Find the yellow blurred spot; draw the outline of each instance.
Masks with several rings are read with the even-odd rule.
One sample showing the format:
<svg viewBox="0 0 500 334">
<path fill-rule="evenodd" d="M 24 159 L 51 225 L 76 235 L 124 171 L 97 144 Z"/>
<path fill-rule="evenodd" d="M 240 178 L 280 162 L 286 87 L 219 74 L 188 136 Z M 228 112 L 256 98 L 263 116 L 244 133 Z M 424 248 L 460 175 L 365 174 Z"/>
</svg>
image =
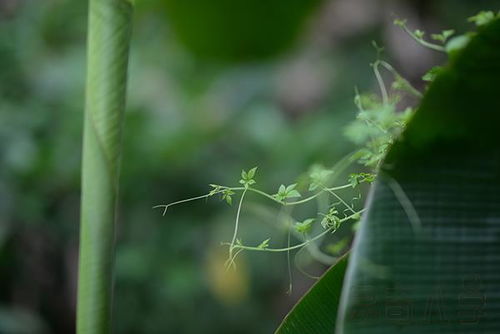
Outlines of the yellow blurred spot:
<svg viewBox="0 0 500 334">
<path fill-rule="evenodd" d="M 247 269 L 243 255 L 239 255 L 236 261 L 236 268 L 228 268 L 224 265 L 228 257 L 228 253 L 227 248 L 217 247 L 209 251 L 206 261 L 206 266 L 209 288 L 214 295 L 222 304 L 229 305 L 237 304 L 242 302 L 247 298 L 249 287 L 249 278 Z"/>
</svg>

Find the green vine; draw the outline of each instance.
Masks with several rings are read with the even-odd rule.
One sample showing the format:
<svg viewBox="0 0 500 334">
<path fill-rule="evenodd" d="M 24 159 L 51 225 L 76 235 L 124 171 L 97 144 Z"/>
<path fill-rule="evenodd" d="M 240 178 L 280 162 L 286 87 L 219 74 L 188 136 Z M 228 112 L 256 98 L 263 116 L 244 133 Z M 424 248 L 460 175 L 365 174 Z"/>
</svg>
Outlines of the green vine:
<svg viewBox="0 0 500 334">
<path fill-rule="evenodd" d="M 232 206 L 234 196 L 239 196 L 235 219 L 233 236 L 230 242 L 221 242 L 229 251 L 227 267 L 235 266 L 236 257 L 244 251 L 269 252 L 277 253 L 285 252 L 289 255 L 291 251 L 298 250 L 297 255 L 303 250 L 308 250 L 312 257 L 321 261 L 327 260 L 331 263 L 336 259 L 326 254 L 330 249 L 335 253 L 349 242 L 345 238 L 339 241 L 337 245 L 327 245 L 322 251 L 322 240 L 328 235 L 336 232 L 345 223 L 359 221 L 365 209 L 353 204 L 361 200 L 361 191 L 355 196 L 346 197 L 345 189 L 357 189 L 360 185 L 373 183 L 376 179 L 379 167 L 389 148 L 404 129 L 414 112 L 412 107 L 401 108 L 401 100 L 406 94 L 420 100 L 422 94 L 389 63 L 381 59 L 382 48 L 373 42 L 378 57 L 371 65 L 381 95 L 371 93 L 361 94 L 355 89 L 354 103 L 357 108 L 356 118 L 345 129 L 345 136 L 359 148 L 355 151 L 343 158 L 332 168 L 314 166 L 307 175 L 308 183 L 300 182 L 280 185 L 274 193 L 268 192 L 256 186 L 257 167 L 242 171 L 238 186 L 230 186 L 210 184 L 211 190 L 203 195 L 152 207 L 156 209 L 163 209 L 164 216 L 170 207 L 187 202 L 219 196 L 221 200 Z M 328 199 L 328 209 L 316 215 L 300 221 L 293 218 L 291 211 L 286 213 L 285 218 L 278 222 L 289 234 L 287 247 L 273 247 L 269 237 L 256 245 L 244 244 L 239 235 L 240 220 L 242 208 L 249 193 L 253 193 L 283 208 L 291 208 L 324 198 Z M 433 42 L 424 39 L 425 33 L 420 30 L 410 31 L 405 20 L 396 19 L 394 23 L 405 31 L 416 41 L 425 47 L 450 54 L 465 45 L 471 33 L 453 37 L 455 30 L 444 30 L 440 33 L 429 35 Z M 420 228 L 420 222 L 410 202 L 397 184 L 389 184 L 400 200 L 416 229 Z M 468 20 L 478 25 L 485 24 L 500 15 L 492 12 L 482 12 Z M 346 168 L 358 162 L 359 172 L 349 174 L 345 182 L 335 185 L 334 181 L 338 180 Z M 422 77 L 423 81 L 432 81 L 441 68 L 434 67 Z M 393 79 L 389 86 L 384 82 L 382 71 L 386 71 Z M 290 240 L 291 235 L 297 240 L 293 245 Z"/>
<path fill-rule="evenodd" d="M 373 94 L 361 94 L 356 90 L 354 102 L 358 110 L 356 118 L 346 129 L 346 136 L 360 148 L 339 161 L 333 168 L 313 167 L 308 174 L 308 184 L 301 183 L 281 184 L 275 192 L 269 192 L 257 187 L 257 167 L 242 171 L 238 186 L 210 184 L 211 189 L 205 194 L 167 204 L 157 205 L 152 208 L 162 209 L 165 216 L 170 207 L 188 202 L 215 197 L 219 197 L 229 205 L 233 204 L 235 197 L 239 196 L 234 223 L 234 228 L 231 241 L 221 243 L 228 248 L 228 259 L 226 263 L 228 267 L 235 266 L 235 260 L 242 251 L 275 252 L 289 252 L 295 250 L 307 249 L 316 258 L 326 256 L 321 249 L 321 241 L 328 235 L 334 233 L 346 222 L 357 222 L 365 209 L 356 207 L 353 203 L 361 199 L 361 191 L 354 197 L 347 198 L 343 190 L 357 189 L 360 185 L 374 183 L 378 167 L 388 148 L 403 129 L 413 110 L 409 108 L 398 112 L 398 104 L 404 93 L 421 98 L 421 94 L 388 63 L 377 58 L 372 67 L 381 92 L 381 98 Z M 277 205 L 290 208 L 312 202 L 324 196 L 329 198 L 328 210 L 301 221 L 294 219 L 290 213 L 281 224 L 298 242 L 289 244 L 285 247 L 272 247 L 270 237 L 255 245 L 245 244 L 239 236 L 240 220 L 243 205 L 249 193 L 255 194 Z M 345 183 L 334 185 L 334 180 L 339 178 L 344 170 L 356 162 L 364 166 L 358 173 L 349 174 Z M 389 89 L 382 79 L 381 70 L 385 70 L 395 78 Z M 375 45 L 379 54 L 383 50 Z M 320 227 L 321 231 L 313 233 Z"/>
</svg>

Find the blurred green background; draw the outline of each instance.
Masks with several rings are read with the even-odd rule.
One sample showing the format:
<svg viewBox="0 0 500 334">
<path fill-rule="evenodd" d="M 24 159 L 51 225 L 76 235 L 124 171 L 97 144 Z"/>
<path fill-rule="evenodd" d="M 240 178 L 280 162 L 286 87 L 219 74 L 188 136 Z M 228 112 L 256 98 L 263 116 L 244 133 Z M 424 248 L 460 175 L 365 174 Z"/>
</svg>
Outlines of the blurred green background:
<svg viewBox="0 0 500 334">
<path fill-rule="evenodd" d="M 483 9 L 499 10 L 500 1 L 461 1 L 441 0 L 411 1 L 367 0 L 247 2 L 236 1 L 136 0 L 125 130 L 118 222 L 113 324 L 115 333 L 271 333 L 294 303 L 314 281 L 293 268 L 293 293 L 287 296 L 288 280 L 286 254 L 245 254 L 239 259 L 237 271 L 225 271 L 223 266 L 227 253 L 219 244 L 231 238 L 235 210 L 214 199 L 172 208 L 165 217 L 151 206 L 206 193 L 209 183 L 236 185 L 241 169 L 259 166 L 258 185 L 272 193 L 282 183 L 289 184 L 315 162 L 330 166 L 352 149 L 342 134 L 344 126 L 355 117 L 354 86 L 366 91 L 376 89 L 369 64 L 375 57 L 372 40 L 386 47 L 385 57 L 418 88 L 424 86 L 419 77 L 430 67 L 445 60 L 442 56 L 422 48 L 391 24 L 395 17 L 407 17 L 410 27 L 435 32 L 452 27 L 461 33 L 470 28 L 465 19 Z M 52 0 L 0 0 L 0 333 L 74 333 L 79 217 L 80 164 L 85 68 L 86 1 Z M 273 242 L 284 243 L 286 236 L 248 210 L 242 216 L 244 240 L 253 245 L 271 234 Z M 327 267 L 314 261 L 306 266 L 308 271 L 319 275 Z"/>
</svg>

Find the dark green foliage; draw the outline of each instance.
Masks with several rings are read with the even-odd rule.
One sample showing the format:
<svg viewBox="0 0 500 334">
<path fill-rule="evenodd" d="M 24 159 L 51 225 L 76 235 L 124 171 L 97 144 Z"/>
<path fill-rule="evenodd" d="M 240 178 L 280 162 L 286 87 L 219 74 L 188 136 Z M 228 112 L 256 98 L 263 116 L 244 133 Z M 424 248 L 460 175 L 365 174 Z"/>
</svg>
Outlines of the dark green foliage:
<svg viewBox="0 0 500 334">
<path fill-rule="evenodd" d="M 348 259 L 348 255 L 344 255 L 337 263 L 332 266 L 299 302 L 287 316 L 275 334 L 300 334 L 304 333 L 313 334 L 317 334 L 330 333 L 335 326 L 337 310 L 345 272 L 347 267 Z"/>
<path fill-rule="evenodd" d="M 387 164 L 391 163 L 402 151 L 406 151 L 405 155 L 415 155 L 414 149 L 420 152 L 445 145 L 454 146 L 457 151 L 483 149 L 497 146 L 498 138 L 498 126 L 500 119 L 500 99 L 496 98 L 500 91 L 499 84 L 500 64 L 500 24 L 497 19 L 493 24 L 478 29 L 479 32 L 462 51 L 452 57 L 448 66 L 441 69 L 422 102 L 419 111 L 408 126 L 400 143 L 393 148 L 387 159 Z"/>
<path fill-rule="evenodd" d="M 261 58 L 266 58 L 285 50 L 293 42 L 312 10 L 317 7 L 321 0 L 276 0 L 272 1 L 252 0 L 165 0 L 166 14 L 176 37 L 189 49 L 199 56 L 219 60 L 240 61 L 255 60 Z"/>
</svg>

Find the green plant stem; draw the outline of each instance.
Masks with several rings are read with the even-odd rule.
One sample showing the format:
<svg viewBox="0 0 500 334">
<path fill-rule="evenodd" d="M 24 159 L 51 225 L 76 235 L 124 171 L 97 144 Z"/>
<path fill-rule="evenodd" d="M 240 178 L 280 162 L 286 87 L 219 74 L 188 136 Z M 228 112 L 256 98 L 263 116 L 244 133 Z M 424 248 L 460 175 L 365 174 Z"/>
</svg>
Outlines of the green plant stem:
<svg viewBox="0 0 500 334">
<path fill-rule="evenodd" d="M 214 195 L 223 192 L 221 191 L 217 191 L 219 192 L 215 192 L 212 194 L 207 194 L 195 197 L 177 201 L 166 205 L 159 205 L 153 206 L 153 209 L 162 208 L 164 208 L 163 214 L 161 215 L 165 216 L 169 207 L 180 204 L 188 202 L 195 201 L 201 199 L 210 197 Z"/>
<path fill-rule="evenodd" d="M 414 32 L 413 32 L 404 24 L 400 25 L 406 33 L 410 35 L 415 41 L 423 46 L 436 51 L 442 52 L 446 52 L 446 50 L 443 46 L 431 43 L 426 41 L 422 38 L 417 37 Z"/>
<path fill-rule="evenodd" d="M 326 235 L 326 234 L 335 230 L 335 227 L 331 227 L 310 239 L 298 244 L 289 247 L 281 248 L 262 248 L 250 246 L 238 245 L 234 245 L 231 243 L 222 243 L 222 245 L 229 245 L 233 249 L 240 249 L 256 251 L 273 252 L 285 252 L 296 249 L 301 248 L 321 238 Z M 365 211 L 364 209 L 344 218 L 340 219 L 340 223 L 347 221 L 355 217 Z"/>
<path fill-rule="evenodd" d="M 339 196 L 334 192 L 330 189 L 328 188 L 324 188 L 324 190 L 331 194 L 341 202 L 347 209 L 353 213 L 356 213 L 354 209 L 348 204 Z"/>
<path fill-rule="evenodd" d="M 87 64 L 86 97 L 83 149 L 80 242 L 77 312 L 77 334 L 94 334 L 109 333 L 111 329 L 112 277 L 114 258 L 115 224 L 115 206 L 118 190 L 118 181 L 121 150 L 121 136 L 126 93 L 127 70 L 131 28 L 132 4 L 125 0 L 90 0 L 89 7 Z"/>
<path fill-rule="evenodd" d="M 373 65 L 373 70 L 378 83 L 379 87 L 381 91 L 382 101 L 383 105 L 387 105 L 389 101 L 388 96 L 387 90 L 385 86 L 384 80 L 383 80 L 379 70 L 378 67 L 380 65 L 380 61 L 378 59 Z"/>
<path fill-rule="evenodd" d="M 301 200 L 296 201 L 292 202 L 285 202 L 284 205 L 289 205 L 287 206 L 296 205 L 302 204 L 308 202 L 313 199 L 319 196 L 323 192 L 317 192 L 317 193 Z M 333 192 L 334 191 L 350 188 L 353 186 L 351 184 L 347 184 L 345 185 L 334 187 L 328 188 L 324 188 L 324 190 Z"/>
<path fill-rule="evenodd" d="M 316 198 L 325 191 L 330 192 L 350 188 L 353 186 L 350 183 L 345 185 L 328 188 L 323 188 L 323 190 L 301 200 L 290 202 L 283 201 L 279 200 L 272 195 L 258 189 L 250 187 L 247 188 L 243 187 L 231 187 L 221 186 L 222 190 L 216 191 L 211 193 L 190 198 L 166 204 L 157 205 L 153 206 L 153 209 L 164 208 L 163 215 L 165 215 L 169 207 L 180 204 L 184 203 L 198 200 L 211 197 L 218 194 L 223 192 L 223 190 L 242 191 L 248 191 L 253 192 L 269 199 L 275 202 L 284 206 L 291 206 L 303 204 L 312 200 Z"/>
<path fill-rule="evenodd" d="M 240 198 L 237 211 L 235 222 L 234 232 L 233 235 L 229 250 L 229 256 L 230 264 L 234 263 L 234 258 L 235 260 L 236 254 L 233 258 L 233 250 L 235 247 L 235 243 L 236 243 L 239 226 L 239 222 L 241 211 L 242 206 L 244 198 L 249 188 L 245 188 Z"/>
<path fill-rule="evenodd" d="M 292 206 L 302 204 L 310 201 L 315 198 L 319 196 L 322 192 L 317 192 L 317 193 L 305 198 L 301 200 L 289 202 L 279 200 L 271 195 L 269 194 L 254 188 L 249 187 L 248 190 L 261 195 L 270 199 L 284 206 Z M 324 188 L 325 191 L 334 191 L 344 189 L 351 187 L 350 183 L 345 185 L 336 187 L 328 188 Z M 234 191 L 244 190 L 244 188 L 242 187 L 237 187 L 235 188 L 227 188 Z"/>
<path fill-rule="evenodd" d="M 406 87 L 407 91 L 413 95 L 418 98 L 422 98 L 423 94 L 414 87 L 409 81 L 405 79 L 395 70 L 393 66 L 392 66 L 388 63 L 384 61 L 380 60 L 379 63 L 382 66 L 387 70 L 396 78 L 398 78 L 403 81 Z"/>
<path fill-rule="evenodd" d="M 271 226 L 277 228 L 277 226 L 275 223 L 276 219 L 275 215 L 271 213 L 269 209 L 263 205 L 257 204 L 249 205 L 249 210 L 255 215 L 263 219 L 260 219 Z M 309 253 L 313 258 L 326 265 L 331 265 L 335 259 L 335 257 L 332 257 L 322 252 L 315 243 L 310 243 L 305 247 Z M 289 220 L 293 218 L 289 215 L 285 218 L 278 221 L 283 221 L 283 225 L 287 225 L 286 226 L 296 238 L 302 241 L 307 241 L 307 234 L 297 232 L 291 225 L 284 222 Z"/>
</svg>

